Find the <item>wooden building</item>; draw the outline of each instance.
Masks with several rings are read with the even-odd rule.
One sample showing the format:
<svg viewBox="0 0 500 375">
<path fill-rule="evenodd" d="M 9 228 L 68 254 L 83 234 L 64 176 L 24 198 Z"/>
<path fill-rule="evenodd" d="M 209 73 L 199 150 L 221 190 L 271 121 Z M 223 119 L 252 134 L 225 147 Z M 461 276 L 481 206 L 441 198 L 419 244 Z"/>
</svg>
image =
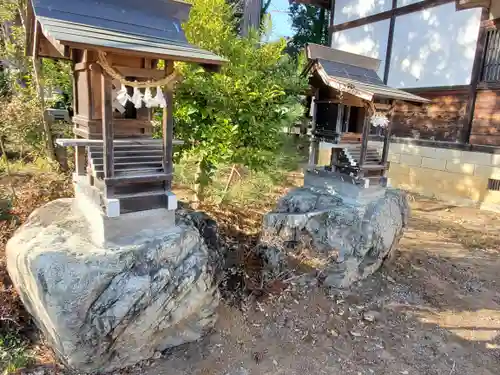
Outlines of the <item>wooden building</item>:
<svg viewBox="0 0 500 375">
<path fill-rule="evenodd" d="M 343 180 L 350 177 L 353 183 L 367 187 L 371 185 L 386 185 L 386 172 L 388 168 L 388 158 L 394 110 L 399 102 L 410 102 L 417 106 L 428 102 L 428 100 L 410 93 L 387 86 L 376 73 L 381 61 L 372 58 L 341 51 L 314 44 L 308 44 L 305 49 L 308 62 L 302 74 L 308 75 L 313 96 L 310 101 L 312 116 L 312 136 L 309 163 L 310 167 L 317 169 L 320 142 L 330 150 L 329 161 L 326 170 L 332 173 L 331 177 L 339 177 Z M 373 126 L 384 128 L 384 143 L 381 155 L 368 147 L 369 133 Z"/>
<path fill-rule="evenodd" d="M 424 107 L 402 104 L 396 108 L 393 134 L 398 137 L 424 139 L 465 144 L 490 145 L 500 145 L 500 32 L 498 28 L 500 17 L 500 2 L 487 0 L 383 0 L 375 2 L 363 2 L 355 0 L 297 0 L 301 2 L 327 8 L 331 11 L 330 32 L 331 47 L 380 59 L 382 63 L 378 72 L 386 84 L 429 99 L 431 103 Z"/>
<path fill-rule="evenodd" d="M 388 175 L 393 185 L 417 193 L 442 199 L 452 203 L 478 206 L 490 210 L 500 211 L 500 123 L 500 0 L 387 0 L 373 1 L 351 0 L 290 0 L 325 8 L 330 11 L 330 40 L 332 48 L 380 59 L 381 63 L 377 71 L 385 84 L 431 100 L 429 104 L 417 105 L 407 102 L 398 104 L 395 109 L 389 158 L 391 165 Z M 381 155 L 384 139 L 372 132 L 369 147 L 378 149 Z M 329 145 L 320 144 L 320 164 L 329 164 Z"/>
</svg>

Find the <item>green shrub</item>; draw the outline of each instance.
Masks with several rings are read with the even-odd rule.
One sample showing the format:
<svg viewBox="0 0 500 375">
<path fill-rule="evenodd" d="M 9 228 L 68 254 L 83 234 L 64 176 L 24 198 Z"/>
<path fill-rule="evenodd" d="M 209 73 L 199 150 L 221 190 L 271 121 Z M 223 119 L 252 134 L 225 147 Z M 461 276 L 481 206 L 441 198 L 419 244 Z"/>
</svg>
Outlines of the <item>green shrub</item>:
<svg viewBox="0 0 500 375">
<path fill-rule="evenodd" d="M 196 192 L 201 200 L 205 189 L 211 183 L 220 166 L 236 164 L 254 171 L 267 170 L 277 157 L 283 144 L 283 129 L 292 125 L 303 113 L 299 97 L 307 86 L 306 80 L 299 75 L 296 64 L 284 52 L 286 45 L 285 40 L 269 43 L 260 43 L 259 34 L 254 32 L 244 39 L 235 34 L 233 10 L 224 0 L 194 0 L 190 18 L 184 27 L 189 41 L 224 57 L 229 60 L 219 73 L 212 74 L 192 65 L 180 65 L 184 79 L 175 89 L 175 135 L 186 141 L 186 145 L 181 151 L 196 161 Z"/>
</svg>

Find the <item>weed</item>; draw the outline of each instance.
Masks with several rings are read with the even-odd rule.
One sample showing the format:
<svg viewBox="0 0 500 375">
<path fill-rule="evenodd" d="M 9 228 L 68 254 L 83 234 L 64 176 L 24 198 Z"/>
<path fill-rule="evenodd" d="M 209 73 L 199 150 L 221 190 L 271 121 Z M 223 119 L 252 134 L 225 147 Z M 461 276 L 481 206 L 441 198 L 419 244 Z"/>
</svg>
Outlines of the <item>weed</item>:
<svg viewBox="0 0 500 375">
<path fill-rule="evenodd" d="M 33 362 L 34 358 L 33 354 L 28 347 L 28 343 L 17 334 L 12 332 L 0 334 L 0 371 L 2 371 L 2 375 L 13 373 L 19 369 L 27 367 Z"/>
</svg>

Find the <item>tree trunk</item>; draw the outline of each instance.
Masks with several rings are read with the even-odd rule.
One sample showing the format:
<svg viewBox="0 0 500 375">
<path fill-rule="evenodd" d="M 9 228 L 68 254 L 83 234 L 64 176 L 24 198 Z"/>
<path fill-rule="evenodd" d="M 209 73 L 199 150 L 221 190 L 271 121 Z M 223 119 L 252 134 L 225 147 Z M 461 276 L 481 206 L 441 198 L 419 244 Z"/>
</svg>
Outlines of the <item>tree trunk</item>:
<svg viewBox="0 0 500 375">
<path fill-rule="evenodd" d="M 326 13 L 324 8 L 321 8 L 320 11 L 319 17 L 319 21 L 316 27 L 315 34 L 316 32 L 317 39 L 319 42 L 318 44 L 324 45 L 325 44 L 324 39 L 325 26 L 326 16 L 325 18 Z"/>
<path fill-rule="evenodd" d="M 248 36 L 251 29 L 259 30 L 260 26 L 260 22 L 261 10 L 262 9 L 260 0 L 245 0 L 244 4 L 243 25 L 242 36 Z"/>
<path fill-rule="evenodd" d="M 10 185 L 14 202 L 15 200 L 16 202 L 17 198 L 15 191 L 11 173 L 10 168 L 9 162 L 6 151 L 4 143 L 4 139 L 2 135 L 0 135 L 0 150 L 2 153 L 2 157 L 4 161 L 6 166 L 6 170 Z"/>
<path fill-rule="evenodd" d="M 195 194 L 193 198 L 193 201 L 196 206 L 203 202 L 205 198 L 205 192 L 206 188 L 210 183 L 212 178 L 213 166 L 212 164 L 208 162 L 205 158 L 202 158 L 198 164 L 197 169 L 195 175 L 195 181 L 194 190 Z"/>
<path fill-rule="evenodd" d="M 32 60 L 33 64 L 33 74 L 37 90 L 38 98 L 40 102 L 41 110 L 42 115 L 41 118 L 43 125 L 45 136 L 46 148 L 46 152 L 49 160 L 56 162 L 57 161 L 50 124 L 48 122 L 45 117 L 45 105 L 44 90 L 43 85 L 41 81 L 40 65 L 40 59 L 33 56 Z"/>
</svg>

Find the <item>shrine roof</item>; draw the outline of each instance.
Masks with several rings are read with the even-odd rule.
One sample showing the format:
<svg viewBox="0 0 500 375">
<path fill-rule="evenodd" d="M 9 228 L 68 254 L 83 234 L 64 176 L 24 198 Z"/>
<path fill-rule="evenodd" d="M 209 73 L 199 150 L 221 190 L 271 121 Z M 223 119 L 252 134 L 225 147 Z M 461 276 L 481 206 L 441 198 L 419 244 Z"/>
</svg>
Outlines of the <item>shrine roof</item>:
<svg viewBox="0 0 500 375">
<path fill-rule="evenodd" d="M 347 92 L 364 100 L 372 101 L 376 99 L 391 99 L 425 103 L 429 102 L 429 100 L 402 90 L 387 86 L 378 75 L 376 71 L 380 64 L 379 60 L 360 55 L 353 54 L 323 46 L 313 44 L 309 44 L 306 48 L 307 56 L 309 60 L 309 64 L 306 68 L 306 72 L 312 72 L 318 75 L 325 84 L 337 90 Z"/>
<path fill-rule="evenodd" d="M 183 31 L 181 25 L 189 16 L 190 4 L 174 0 L 149 0 L 145 1 L 125 0 L 32 0 L 34 16 L 40 23 L 43 34 L 47 37 L 55 40 L 64 46 L 75 48 L 83 48 L 109 50 L 122 50 L 122 52 L 142 53 L 153 57 L 200 63 L 210 65 L 220 65 L 226 60 L 210 52 L 189 44 Z"/>
</svg>

